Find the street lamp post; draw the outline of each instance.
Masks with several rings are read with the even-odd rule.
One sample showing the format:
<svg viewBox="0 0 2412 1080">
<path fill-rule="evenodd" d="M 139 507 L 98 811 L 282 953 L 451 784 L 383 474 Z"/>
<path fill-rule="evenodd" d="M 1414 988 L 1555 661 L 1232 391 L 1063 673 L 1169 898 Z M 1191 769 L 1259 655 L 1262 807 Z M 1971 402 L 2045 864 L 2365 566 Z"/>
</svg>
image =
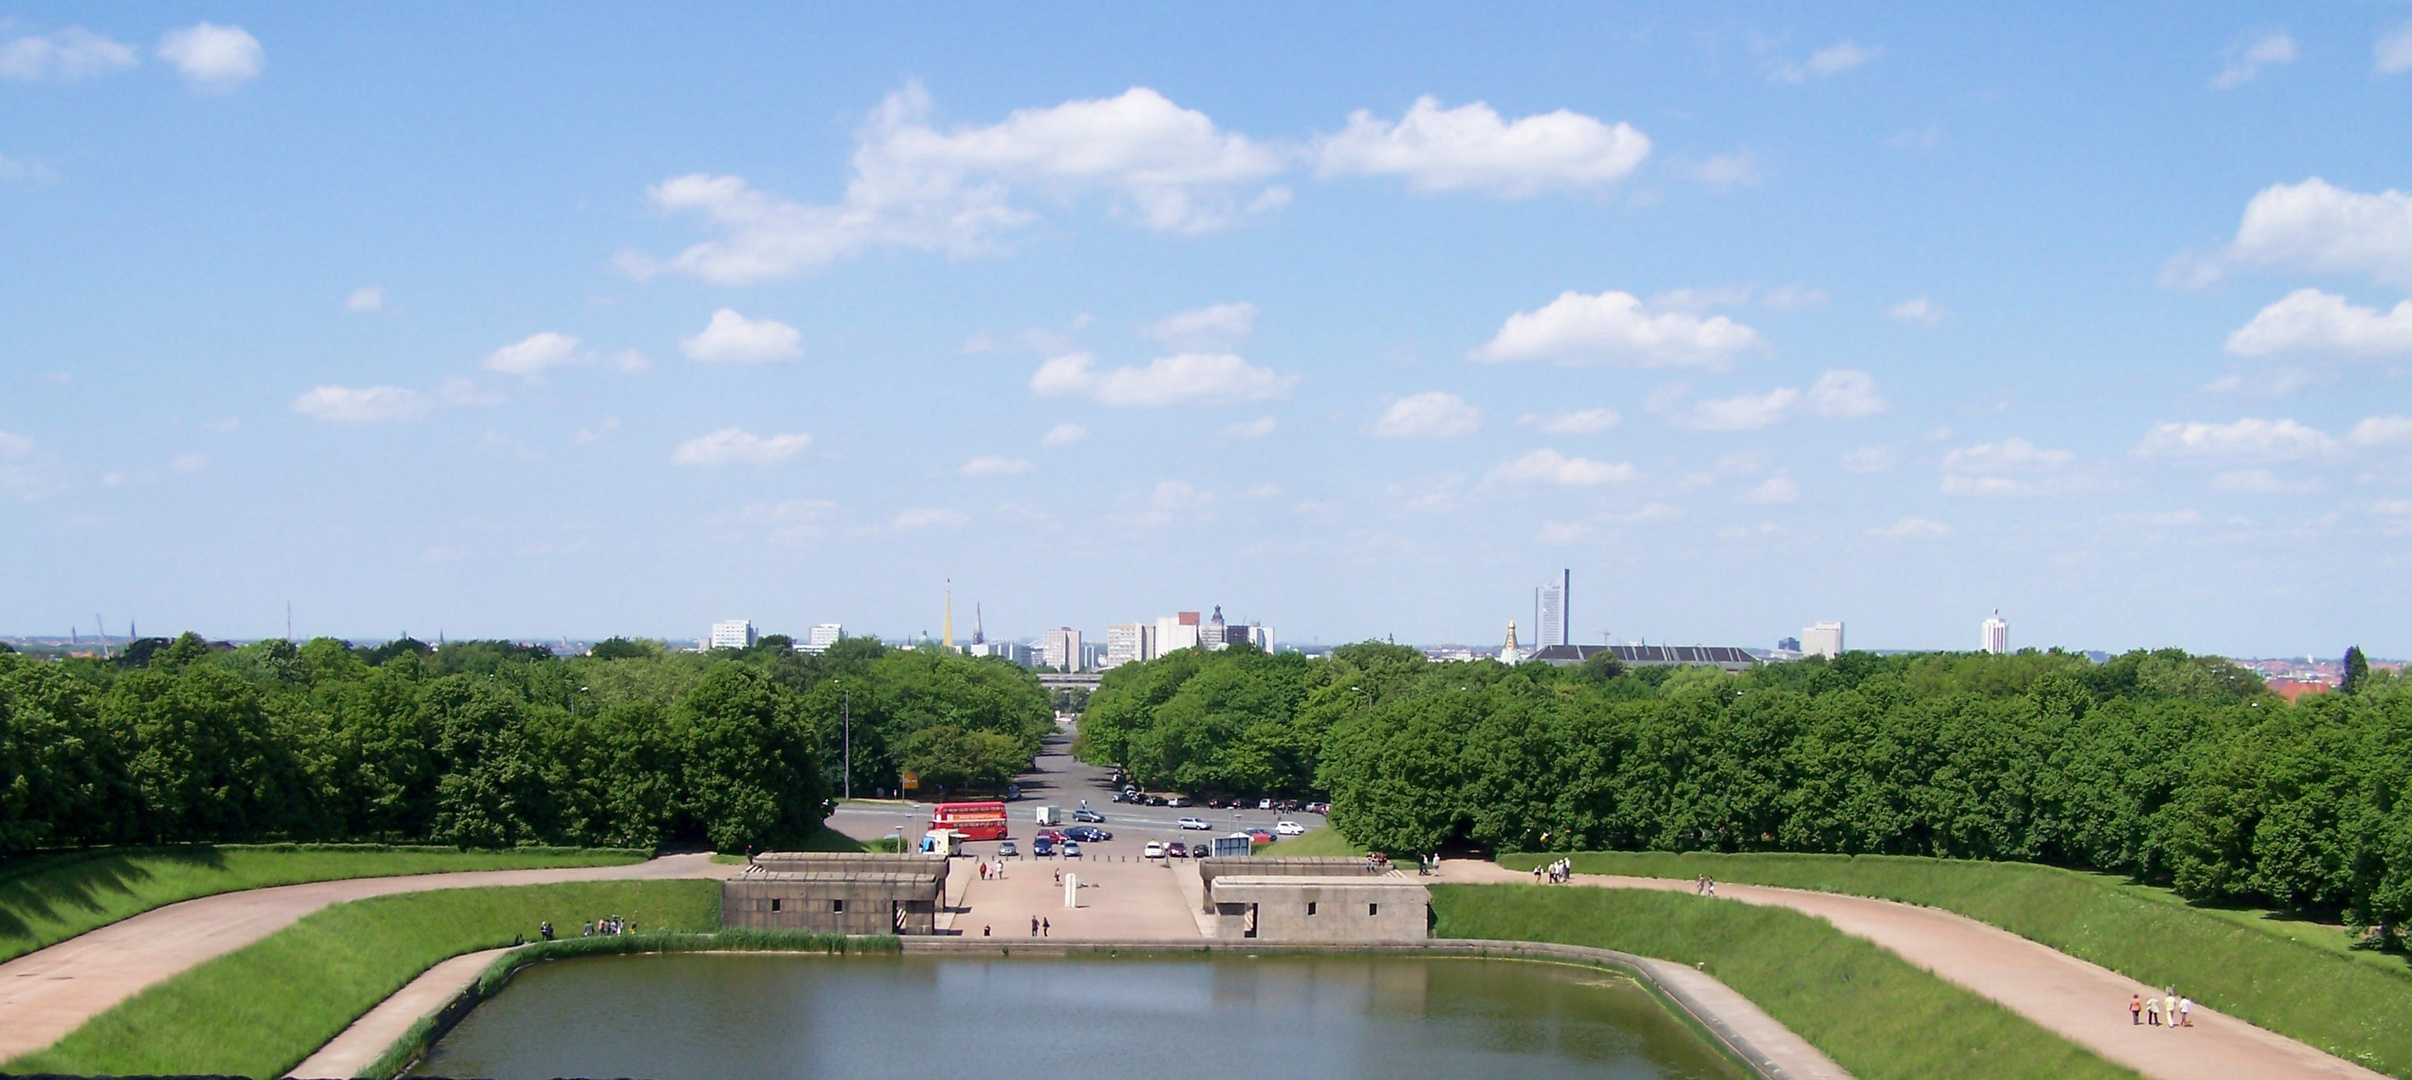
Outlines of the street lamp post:
<svg viewBox="0 0 2412 1080">
<path fill-rule="evenodd" d="M 851 738 L 850 715 L 850 690 L 842 692 L 843 744 L 844 777 L 843 782 L 844 798 L 851 800 Z"/>
</svg>

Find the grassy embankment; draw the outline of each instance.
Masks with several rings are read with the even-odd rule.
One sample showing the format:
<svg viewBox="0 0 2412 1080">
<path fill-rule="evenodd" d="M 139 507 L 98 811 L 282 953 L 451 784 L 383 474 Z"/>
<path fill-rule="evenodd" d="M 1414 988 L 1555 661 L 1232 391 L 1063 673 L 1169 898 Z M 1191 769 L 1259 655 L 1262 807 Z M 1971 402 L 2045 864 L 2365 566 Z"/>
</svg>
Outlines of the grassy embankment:
<svg viewBox="0 0 2412 1080">
<path fill-rule="evenodd" d="M 1258 853 L 1269 855 L 1304 857 L 1322 856 L 1327 857 L 1360 857 L 1366 854 L 1366 849 L 1349 841 L 1334 828 L 1325 826 L 1312 829 L 1300 836 L 1284 839 L 1269 847 L 1259 846 Z"/>
<path fill-rule="evenodd" d="M 852 853 L 873 850 L 869 845 L 823 825 L 799 845 L 779 849 L 786 851 L 841 853 Z M 729 865 L 740 865 L 749 861 L 748 856 L 742 853 L 720 852 L 711 856 L 714 863 Z"/>
<path fill-rule="evenodd" d="M 2115 877 L 2035 865 L 1907 857 L 1696 853 L 1586 853 L 1571 855 L 1577 872 L 1688 879 L 1704 873 L 1724 882 L 1772 885 L 1895 900 L 1959 913 L 2155 986 L 2170 986 L 2214 1008 L 2390 1075 L 2412 1074 L 2412 973 L 2401 957 L 2350 948 L 2350 939 L 2336 929 L 2252 912 L 2191 906 L 2163 890 L 2130 885 Z M 1524 870 L 1555 855 L 1503 856 L 1501 864 Z"/>
<path fill-rule="evenodd" d="M 270 845 L 201 845 L 107 849 L 0 860 L 0 962 L 157 907 L 218 893 L 315 881 L 458 871 L 625 864 L 644 860 L 650 853 L 631 849 L 570 849 L 536 848 L 467 851 L 447 847 L 276 844 Z"/>
<path fill-rule="evenodd" d="M 1973 1080 L 2050 1080 L 2133 1079 L 2135 1075 L 1991 1002 L 1910 965 L 1895 954 L 1797 912 L 1675 893 L 1520 885 L 1435 885 L 1432 890 L 1439 937 L 1553 942 L 1609 949 L 1700 966 L 1819 1048 L 1860 1080 L 1924 1080 L 1944 1076 Z"/>
<path fill-rule="evenodd" d="M 97 1075 L 175 1074 L 281 1076 L 379 1002 L 442 959 L 470 951 L 509 945 L 516 934 L 531 937 L 545 919 L 574 936 L 583 921 L 618 913 L 642 934 L 713 931 L 719 926 L 719 882 L 707 880 L 599 882 L 441 890 L 381 897 L 327 907 L 258 942 L 158 983 L 92 1020 L 51 1047 L 0 1065 L 4 1072 Z"/>
</svg>

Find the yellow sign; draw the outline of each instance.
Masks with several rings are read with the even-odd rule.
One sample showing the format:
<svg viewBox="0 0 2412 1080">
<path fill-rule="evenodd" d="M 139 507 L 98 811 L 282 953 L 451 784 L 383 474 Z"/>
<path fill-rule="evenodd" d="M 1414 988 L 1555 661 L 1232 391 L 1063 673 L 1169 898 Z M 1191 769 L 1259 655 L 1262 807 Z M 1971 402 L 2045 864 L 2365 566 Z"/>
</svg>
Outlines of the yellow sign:
<svg viewBox="0 0 2412 1080">
<path fill-rule="evenodd" d="M 901 773 L 902 788 L 907 791 L 917 791 L 920 787 L 918 772 L 906 771 Z"/>
</svg>

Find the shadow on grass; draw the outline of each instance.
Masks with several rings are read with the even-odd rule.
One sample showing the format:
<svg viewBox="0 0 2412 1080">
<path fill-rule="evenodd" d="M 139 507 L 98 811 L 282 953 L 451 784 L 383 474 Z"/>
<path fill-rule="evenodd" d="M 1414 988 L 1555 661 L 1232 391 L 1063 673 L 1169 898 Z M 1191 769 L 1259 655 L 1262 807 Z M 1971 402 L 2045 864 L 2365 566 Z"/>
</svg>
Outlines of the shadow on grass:
<svg viewBox="0 0 2412 1080">
<path fill-rule="evenodd" d="M 108 909 L 107 897 L 134 896 L 138 884 L 156 876 L 149 864 L 172 863 L 199 870 L 225 870 L 225 854 L 210 844 L 143 848 L 120 848 L 13 859 L 0 866 L 0 936 L 31 937 L 37 922 L 61 922 L 66 911 L 97 913 Z"/>
</svg>

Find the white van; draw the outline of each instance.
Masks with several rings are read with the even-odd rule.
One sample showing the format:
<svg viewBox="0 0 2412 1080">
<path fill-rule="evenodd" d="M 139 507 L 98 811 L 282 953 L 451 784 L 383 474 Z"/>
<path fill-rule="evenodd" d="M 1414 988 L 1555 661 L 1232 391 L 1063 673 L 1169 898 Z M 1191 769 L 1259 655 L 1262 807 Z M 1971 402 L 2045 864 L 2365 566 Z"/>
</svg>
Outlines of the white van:
<svg viewBox="0 0 2412 1080">
<path fill-rule="evenodd" d="M 1035 808 L 1035 823 L 1040 826 L 1051 827 L 1062 825 L 1063 816 L 1059 808 L 1054 806 L 1040 806 Z"/>
</svg>

